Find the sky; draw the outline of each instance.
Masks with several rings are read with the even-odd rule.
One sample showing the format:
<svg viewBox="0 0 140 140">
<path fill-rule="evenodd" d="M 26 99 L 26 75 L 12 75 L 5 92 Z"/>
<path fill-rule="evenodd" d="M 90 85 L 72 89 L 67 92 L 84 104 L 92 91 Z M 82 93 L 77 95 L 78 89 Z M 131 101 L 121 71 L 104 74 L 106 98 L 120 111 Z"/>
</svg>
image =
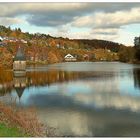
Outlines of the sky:
<svg viewBox="0 0 140 140">
<path fill-rule="evenodd" d="M 139 36 L 140 34 L 140 3 L 111 3 L 100 3 L 96 2 L 88 3 L 84 3 L 0 3 L 0 25 L 9 26 L 13 29 L 16 28 L 21 28 L 22 32 L 37 33 L 43 33 L 58 37 L 67 37 L 73 39 L 99 39 L 112 41 L 120 43 L 127 45 L 134 45 L 134 37 Z"/>
</svg>

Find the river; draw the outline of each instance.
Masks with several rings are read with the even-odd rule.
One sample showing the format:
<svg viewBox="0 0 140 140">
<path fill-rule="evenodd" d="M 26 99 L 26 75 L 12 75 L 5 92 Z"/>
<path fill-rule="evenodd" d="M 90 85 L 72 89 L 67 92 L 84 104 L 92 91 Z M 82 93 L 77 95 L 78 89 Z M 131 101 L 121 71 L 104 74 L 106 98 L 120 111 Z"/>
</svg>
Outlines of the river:
<svg viewBox="0 0 140 140">
<path fill-rule="evenodd" d="M 28 108 L 32 107 L 36 108 L 39 119 L 44 123 L 55 128 L 59 136 L 84 136 L 88 137 L 99 136 L 140 136 L 140 65 L 133 64 L 129 64 L 117 62 L 70 62 L 64 63 L 53 64 L 45 66 L 28 66 L 27 71 L 25 76 L 14 76 L 12 71 L 0 71 L 0 101 L 10 104 L 15 101 L 17 106 L 20 107 Z"/>
</svg>

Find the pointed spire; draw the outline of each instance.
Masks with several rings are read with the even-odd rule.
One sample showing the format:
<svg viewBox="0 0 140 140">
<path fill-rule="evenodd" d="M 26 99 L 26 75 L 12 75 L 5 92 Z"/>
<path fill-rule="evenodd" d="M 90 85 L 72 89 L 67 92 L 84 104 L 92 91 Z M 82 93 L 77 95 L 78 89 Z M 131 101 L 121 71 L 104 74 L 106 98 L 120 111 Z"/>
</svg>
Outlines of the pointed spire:
<svg viewBox="0 0 140 140">
<path fill-rule="evenodd" d="M 14 59 L 14 61 L 25 61 L 26 60 L 25 56 L 21 47 L 19 45 L 18 50 Z"/>
<path fill-rule="evenodd" d="M 22 97 L 25 87 L 17 87 L 15 88 L 17 93 L 17 94 L 20 100 L 21 96 Z"/>
</svg>

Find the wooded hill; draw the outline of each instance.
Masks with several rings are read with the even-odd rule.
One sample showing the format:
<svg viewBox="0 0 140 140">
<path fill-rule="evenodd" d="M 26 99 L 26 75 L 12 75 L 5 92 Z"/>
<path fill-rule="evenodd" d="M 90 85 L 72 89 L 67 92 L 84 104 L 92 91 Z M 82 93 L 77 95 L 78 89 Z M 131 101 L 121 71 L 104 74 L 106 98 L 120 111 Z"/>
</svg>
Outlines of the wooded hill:
<svg viewBox="0 0 140 140">
<path fill-rule="evenodd" d="M 104 40 L 92 39 L 94 40 L 82 39 L 72 39 L 60 37 L 54 37 L 46 34 L 42 34 L 38 33 L 32 34 L 28 32 L 22 32 L 20 28 L 17 28 L 13 30 L 10 27 L 0 26 L 0 66 L 12 66 L 12 64 L 13 58 L 19 46 L 23 47 L 25 52 L 26 58 L 29 64 L 30 63 L 52 63 L 63 62 L 64 60 L 64 56 L 69 53 L 77 57 L 77 61 L 83 61 L 85 60 L 84 55 L 88 55 L 88 61 L 105 60 L 111 61 L 119 59 L 118 54 L 119 50 L 123 47 L 125 47 L 124 45 L 117 43 L 109 41 Z"/>
</svg>

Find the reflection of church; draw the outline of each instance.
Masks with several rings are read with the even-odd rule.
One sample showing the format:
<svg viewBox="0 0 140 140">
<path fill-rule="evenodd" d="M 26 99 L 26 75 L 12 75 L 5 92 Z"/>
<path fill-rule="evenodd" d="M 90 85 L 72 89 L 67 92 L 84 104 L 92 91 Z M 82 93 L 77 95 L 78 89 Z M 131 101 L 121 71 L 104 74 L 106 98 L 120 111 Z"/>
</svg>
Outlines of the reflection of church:
<svg viewBox="0 0 140 140">
<path fill-rule="evenodd" d="M 19 98 L 20 99 L 23 93 L 26 86 L 26 59 L 23 51 L 21 47 L 19 47 L 15 57 L 14 60 L 13 66 L 14 74 L 13 81 L 14 83 L 14 87 L 16 91 Z"/>
<path fill-rule="evenodd" d="M 19 98 L 20 99 L 21 98 L 24 91 L 26 87 L 26 76 L 15 76 L 14 78 L 13 76 L 14 87 L 16 91 Z"/>
</svg>

